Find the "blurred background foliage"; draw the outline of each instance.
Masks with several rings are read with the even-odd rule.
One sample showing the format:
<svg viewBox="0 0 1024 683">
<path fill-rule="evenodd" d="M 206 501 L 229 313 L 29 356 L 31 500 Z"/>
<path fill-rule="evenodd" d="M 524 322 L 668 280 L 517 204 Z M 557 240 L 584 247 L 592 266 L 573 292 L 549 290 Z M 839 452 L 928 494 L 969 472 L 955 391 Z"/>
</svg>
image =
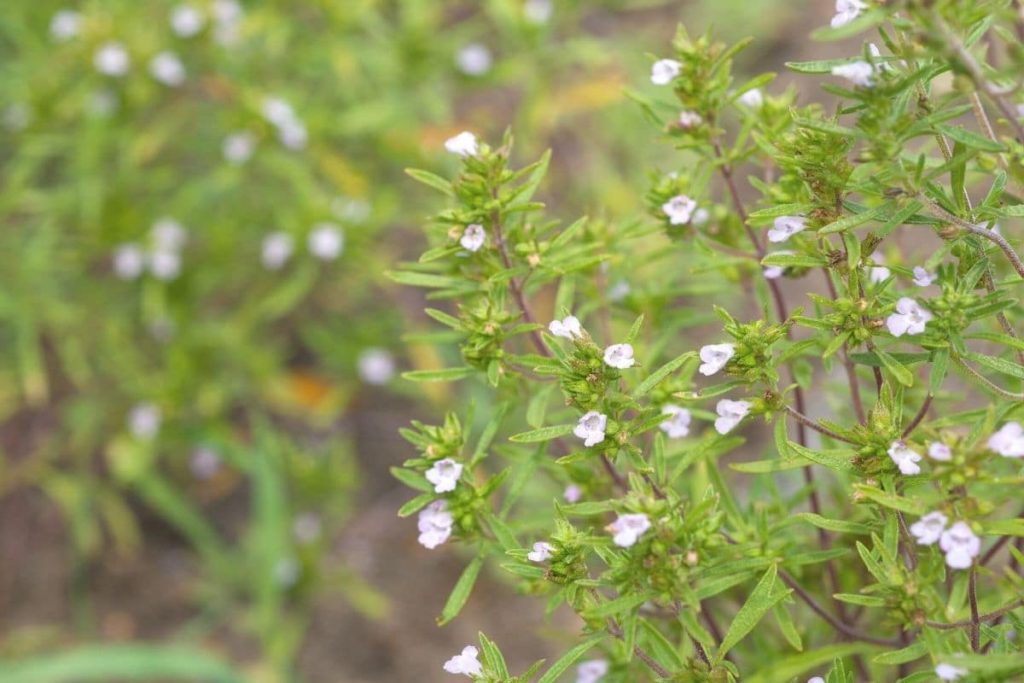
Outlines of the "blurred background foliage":
<svg viewBox="0 0 1024 683">
<path fill-rule="evenodd" d="M 788 60 L 798 58 L 803 27 L 830 14 L 829 2 L 808 14 L 809 3 L 634 0 L 185 0 L 17 0 L 0 11 L 0 568 L 0 670 L 4 681 L 109 680 L 440 680 L 441 644 L 460 637 L 433 633 L 432 621 L 458 564 L 436 566 L 437 596 L 426 588 L 409 603 L 399 588 L 422 572 L 413 529 L 399 525 L 386 469 L 409 454 L 392 435 L 425 402 L 445 406 L 445 388 L 422 390 L 395 379 L 397 370 L 443 365 L 408 329 L 426 329 L 419 300 L 379 275 L 388 266 L 419 251 L 418 223 L 434 208 L 429 193 L 404 176 L 403 168 L 455 165 L 442 151 L 443 140 L 464 128 L 493 139 L 511 127 L 523 160 L 555 151 L 543 198 L 564 219 L 584 213 L 609 222 L 639 219 L 648 170 L 667 162 L 665 147 L 626 91 L 645 88 L 650 54 L 664 48 L 680 19 L 699 27 L 712 15 L 724 40 L 760 36 L 746 63 L 759 65 L 784 46 Z M 636 264 L 619 262 L 608 277 L 632 275 Z M 543 655 L 523 641 L 523 660 Z M 407 636 L 425 641 L 422 657 Z"/>
</svg>

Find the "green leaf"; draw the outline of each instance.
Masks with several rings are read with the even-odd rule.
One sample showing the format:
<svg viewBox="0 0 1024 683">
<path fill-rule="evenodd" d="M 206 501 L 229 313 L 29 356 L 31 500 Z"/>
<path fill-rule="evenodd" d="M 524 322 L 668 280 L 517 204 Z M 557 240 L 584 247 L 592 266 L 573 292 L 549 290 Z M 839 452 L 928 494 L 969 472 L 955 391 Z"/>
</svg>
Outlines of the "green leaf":
<svg viewBox="0 0 1024 683">
<path fill-rule="evenodd" d="M 585 618 L 590 619 L 603 619 L 609 617 L 617 616 L 631 611 L 650 599 L 650 596 L 644 592 L 639 592 L 625 595 L 586 610 L 584 613 Z"/>
<path fill-rule="evenodd" d="M 818 230 L 818 235 L 831 234 L 841 232 L 854 228 L 887 213 L 891 208 L 891 202 L 873 208 L 858 214 L 854 214 L 840 219 L 823 227 Z"/>
<path fill-rule="evenodd" d="M 992 370 L 1013 377 L 1024 379 L 1024 367 L 1014 362 L 1002 358 L 970 352 L 963 354 L 971 360 Z"/>
<path fill-rule="evenodd" d="M 407 517 L 412 514 L 417 512 L 431 502 L 436 496 L 432 489 L 428 492 L 426 492 L 412 499 L 403 505 L 401 507 L 397 513 L 399 517 Z"/>
<path fill-rule="evenodd" d="M 427 171 L 418 169 L 406 168 L 405 173 L 417 181 L 435 189 L 450 197 L 455 196 L 450 182 L 442 177 Z"/>
<path fill-rule="evenodd" d="M 924 515 L 925 511 L 923 502 L 913 499 L 898 496 L 881 490 L 871 486 L 855 484 L 854 487 L 858 493 L 885 507 L 916 515 Z"/>
<path fill-rule="evenodd" d="M 475 369 L 471 367 L 466 366 L 464 367 L 458 367 L 433 370 L 425 370 L 409 371 L 402 373 L 402 377 L 407 380 L 417 382 L 433 382 L 452 381 L 459 380 L 474 374 Z"/>
<path fill-rule="evenodd" d="M 1004 536 L 1011 536 L 1024 537 L 1024 518 L 1011 518 L 1013 519 L 994 520 L 983 522 L 982 526 L 985 534 Z"/>
<path fill-rule="evenodd" d="M 412 286 L 435 288 L 448 288 L 467 289 L 467 285 L 472 288 L 476 288 L 474 284 L 462 278 L 412 271 L 385 271 L 385 276 L 397 283 Z"/>
<path fill-rule="evenodd" d="M 636 318 L 629 331 L 624 343 L 633 344 L 638 337 L 644 320 L 644 315 L 642 314 Z"/>
<path fill-rule="evenodd" d="M 886 665 L 898 665 L 914 661 L 928 654 L 929 650 L 927 641 L 923 639 L 919 639 L 911 645 L 901 649 L 880 654 L 871 659 L 874 663 Z"/>
<path fill-rule="evenodd" d="M 884 598 L 880 596 L 875 596 L 858 594 L 839 593 L 832 595 L 835 599 L 845 603 L 868 607 L 883 607 L 886 603 Z"/>
<path fill-rule="evenodd" d="M 936 351 L 933 357 L 932 365 L 929 378 L 929 393 L 934 396 L 939 392 L 948 370 L 950 355 L 948 349 L 941 349 Z"/>
<path fill-rule="evenodd" d="M 678 356 L 674 359 L 663 365 L 647 377 L 633 392 L 633 397 L 638 398 L 646 394 L 689 359 L 696 356 L 695 352 L 689 351 Z"/>
<path fill-rule="evenodd" d="M 411 488 L 425 492 L 433 492 L 433 486 L 422 474 L 406 469 L 398 467 L 390 467 L 390 473 L 397 479 Z"/>
<path fill-rule="evenodd" d="M 575 425 L 558 425 L 545 427 L 517 434 L 510 437 L 509 440 L 516 443 L 532 443 L 549 441 L 571 433 L 574 429 Z"/>
<path fill-rule="evenodd" d="M 828 262 L 822 257 L 808 255 L 775 253 L 766 255 L 761 261 L 761 264 L 765 266 L 790 266 L 812 268 L 824 267 Z"/>
<path fill-rule="evenodd" d="M 797 513 L 796 517 L 810 523 L 819 528 L 840 533 L 847 533 L 867 535 L 870 534 L 870 529 L 867 525 L 850 521 L 829 519 L 817 514 L 807 512 Z"/>
<path fill-rule="evenodd" d="M 906 387 L 912 387 L 914 381 L 913 374 L 910 370 L 885 351 L 876 348 L 875 353 L 882 364 L 900 384 Z"/>
<path fill-rule="evenodd" d="M 606 513 L 613 509 L 611 501 L 587 501 L 585 502 L 570 504 L 560 504 L 559 509 L 564 515 L 588 516 Z"/>
<path fill-rule="evenodd" d="M 994 152 L 1001 152 L 1006 149 L 1002 144 L 991 140 L 983 136 L 960 127 L 943 124 L 938 124 L 935 129 L 957 142 L 961 143 L 967 147 L 983 151 Z"/>
<path fill-rule="evenodd" d="M 748 599 L 736 614 L 714 656 L 714 663 L 719 664 L 730 650 L 751 632 L 772 607 L 788 596 L 792 591 L 788 589 L 784 590 L 776 590 L 777 565 L 772 564 L 761 578 L 750 594 Z"/>
<path fill-rule="evenodd" d="M 482 555 L 475 558 L 465 569 L 457 581 L 437 621 L 438 625 L 445 625 L 457 616 L 467 601 L 474 586 L 484 562 L 484 558 Z"/>
<path fill-rule="evenodd" d="M 563 673 L 587 652 L 604 639 L 603 634 L 591 638 L 574 647 L 567 652 L 554 663 L 536 683 L 555 683 L 560 675 Z"/>
<path fill-rule="evenodd" d="M 115 680 L 126 681 L 202 681 L 206 683 L 243 683 L 248 679 L 227 663 L 200 648 L 175 645 L 107 644 L 103 645 L 88 645 L 61 652 L 54 652 L 19 661 L 4 661 L 1 666 L 3 683 L 83 683 L 89 681 L 107 682 Z"/>
</svg>

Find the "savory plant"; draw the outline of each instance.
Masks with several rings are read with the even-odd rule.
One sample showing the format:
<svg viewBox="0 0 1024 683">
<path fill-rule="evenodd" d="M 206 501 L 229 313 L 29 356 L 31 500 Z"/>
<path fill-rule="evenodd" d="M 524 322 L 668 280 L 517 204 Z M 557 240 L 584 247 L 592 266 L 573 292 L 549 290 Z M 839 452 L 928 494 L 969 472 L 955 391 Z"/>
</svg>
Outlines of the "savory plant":
<svg viewBox="0 0 1024 683">
<path fill-rule="evenodd" d="M 793 90 L 772 89 L 773 73 L 737 83 L 732 60 L 743 48 L 679 29 L 669 56 L 652 62 L 653 93 L 632 95 L 678 156 L 676 168 L 653 175 L 647 220 L 617 224 L 581 219 L 564 228 L 536 200 L 550 157 L 516 168 L 511 134 L 491 144 L 466 131 L 445 144 L 461 165 L 452 180 L 418 169 L 409 175 L 444 194 L 449 204 L 427 225 L 428 251 L 390 276 L 449 304 L 425 312 L 448 330 L 462 360 L 451 368 L 407 372 L 408 380 L 486 383 L 438 426 L 415 423 L 403 434 L 419 453 L 393 473 L 419 493 L 398 512 L 417 519 L 420 544 L 438 553 L 457 542 L 473 555 L 438 619 L 442 625 L 457 616 L 485 565 L 515 576 L 522 590 L 579 615 L 579 642 L 553 663 L 511 674 L 497 645 L 484 636 L 442 664 L 445 671 L 483 681 L 556 681 L 575 665 L 576 681 L 751 681 L 1012 680 L 1023 674 L 1024 523 L 1020 502 L 1024 448 L 1024 344 L 1019 333 L 1022 263 L 1016 248 L 1024 206 L 1024 129 L 1019 108 L 1024 17 L 1015 1 L 837 1 L 833 24 L 814 33 L 818 40 L 841 40 L 873 31 L 878 36 L 849 58 L 787 64 L 793 72 L 821 77 L 835 104 L 800 102 Z"/>
</svg>

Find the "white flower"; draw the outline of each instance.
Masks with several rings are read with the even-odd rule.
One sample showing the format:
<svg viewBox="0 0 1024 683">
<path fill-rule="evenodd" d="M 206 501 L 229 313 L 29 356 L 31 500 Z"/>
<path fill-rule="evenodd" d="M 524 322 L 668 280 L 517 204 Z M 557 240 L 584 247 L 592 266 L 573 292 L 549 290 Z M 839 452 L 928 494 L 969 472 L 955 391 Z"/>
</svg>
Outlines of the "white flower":
<svg viewBox="0 0 1024 683">
<path fill-rule="evenodd" d="M 809 679 L 808 679 L 807 683 L 826 683 L 824 678 L 823 678 L 819 676 L 816 676 Z"/>
<path fill-rule="evenodd" d="M 1007 423 L 999 430 L 989 438 L 987 445 L 989 449 L 1004 457 L 1024 457 L 1024 428 L 1020 423 L 1011 421 Z"/>
<path fill-rule="evenodd" d="M 165 51 L 157 54 L 151 61 L 149 67 L 151 75 L 158 81 L 163 84 L 170 87 L 177 87 L 184 83 L 186 76 L 186 69 L 180 59 L 175 54 Z"/>
<path fill-rule="evenodd" d="M 670 439 L 676 439 L 684 437 L 689 434 L 689 426 L 691 422 L 691 415 L 690 411 L 677 405 L 671 404 L 667 404 L 662 407 L 661 414 L 669 416 L 666 420 L 660 423 L 659 427 Z"/>
<path fill-rule="evenodd" d="M 67 41 L 76 37 L 79 35 L 81 26 L 81 15 L 75 11 L 66 9 L 57 12 L 52 18 L 49 27 L 50 34 L 53 39 L 59 42 Z"/>
<path fill-rule="evenodd" d="M 951 449 L 947 444 L 940 442 L 933 442 L 929 444 L 928 451 L 928 456 L 932 459 L 938 461 L 950 461 L 952 458 L 952 453 Z"/>
<path fill-rule="evenodd" d="M 918 521 L 911 525 L 909 531 L 916 538 L 919 545 L 932 545 L 939 541 L 942 534 L 946 527 L 948 520 L 946 516 L 940 512 L 936 511 L 925 515 Z"/>
<path fill-rule="evenodd" d="M 596 411 L 589 411 L 579 418 L 577 426 L 573 430 L 574 435 L 584 440 L 584 446 L 590 447 L 602 442 L 605 437 L 605 431 L 607 424 L 607 416 Z"/>
<path fill-rule="evenodd" d="M 476 137 L 472 132 L 465 131 L 453 137 L 448 139 L 444 144 L 446 150 L 450 153 L 463 157 L 475 156 L 478 152 L 478 142 Z"/>
<path fill-rule="evenodd" d="M 459 479 L 463 470 L 463 465 L 450 458 L 445 458 L 434 463 L 432 467 L 426 471 L 425 476 L 428 481 L 434 485 L 434 491 L 437 493 L 444 493 L 452 491 L 456 488 Z"/>
<path fill-rule="evenodd" d="M 118 278 L 125 280 L 130 280 L 135 279 L 141 275 L 145 266 L 145 253 L 142 247 L 136 243 L 125 243 L 117 247 L 114 252 L 113 259 L 113 269 Z"/>
<path fill-rule="evenodd" d="M 549 21 L 553 13 L 553 4 L 552 0 L 526 0 L 523 7 L 524 17 L 533 24 L 543 24 Z"/>
<path fill-rule="evenodd" d="M 201 31 L 205 23 L 205 17 L 202 12 L 195 7 L 187 4 L 182 4 L 173 8 L 170 17 L 170 24 L 174 33 L 178 36 L 184 38 L 192 37 Z"/>
<path fill-rule="evenodd" d="M 256 139 L 252 132 L 246 131 L 240 131 L 229 134 L 222 143 L 222 153 L 224 157 L 229 163 L 240 164 L 244 163 L 250 159 L 255 151 Z"/>
<path fill-rule="evenodd" d="M 238 0 L 214 0 L 212 7 L 212 12 L 215 18 L 218 22 L 227 23 L 238 21 L 242 16 L 243 10 Z"/>
<path fill-rule="evenodd" d="M 618 369 L 627 369 L 633 367 L 635 363 L 634 352 L 633 347 L 629 344 L 622 343 L 609 346 L 604 350 L 604 362 L 609 366 Z"/>
<path fill-rule="evenodd" d="M 307 544 L 313 543 L 320 537 L 322 530 L 322 524 L 319 516 L 314 513 L 308 512 L 297 516 L 293 522 L 292 528 L 293 534 L 300 543 Z"/>
<path fill-rule="evenodd" d="M 937 275 L 933 273 L 929 273 L 924 267 L 918 266 L 913 268 L 913 276 L 914 274 L 913 282 L 917 285 L 923 287 L 931 285 L 936 279 Z"/>
<path fill-rule="evenodd" d="M 211 448 L 206 446 L 200 446 L 195 449 L 190 457 L 189 466 L 191 471 L 195 477 L 201 480 L 207 480 L 214 476 L 220 469 L 222 465 L 221 459 L 217 452 Z"/>
<path fill-rule="evenodd" d="M 187 231 L 179 222 L 171 218 L 166 217 L 158 219 L 151 227 L 150 234 L 154 249 L 175 252 L 181 250 L 187 241 Z"/>
<path fill-rule="evenodd" d="M 656 85 L 666 85 L 672 82 L 681 72 L 682 64 L 676 60 L 668 59 L 662 59 L 657 61 L 652 65 L 651 78 L 651 82 Z"/>
<path fill-rule="evenodd" d="M 714 425 L 717 432 L 722 435 L 726 434 L 735 428 L 749 412 L 751 406 L 750 402 L 743 400 L 735 401 L 727 399 L 721 399 L 716 406 L 716 412 L 718 417 L 715 421 Z"/>
<path fill-rule="evenodd" d="M 738 102 L 744 106 L 751 108 L 759 108 L 763 106 L 764 100 L 762 90 L 755 88 L 745 92 L 738 98 Z"/>
<path fill-rule="evenodd" d="M 129 429 L 134 436 L 140 439 L 149 440 L 155 437 L 159 432 L 162 420 L 162 413 L 159 407 L 149 402 L 136 404 L 131 410 L 128 417 Z"/>
<path fill-rule="evenodd" d="M 584 335 L 584 331 L 579 320 L 574 316 L 570 315 L 560 320 L 553 320 L 549 325 L 549 331 L 553 336 L 570 339 L 582 338 Z"/>
<path fill-rule="evenodd" d="M 471 678 L 481 676 L 483 672 L 481 664 L 478 660 L 478 651 L 476 647 L 470 645 L 465 647 L 460 654 L 454 656 L 444 663 L 443 667 L 446 672 L 454 674 L 461 674 Z"/>
<path fill-rule="evenodd" d="M 895 337 L 899 337 L 905 334 L 914 335 L 923 333 L 926 327 L 926 323 L 933 318 L 932 314 L 921 306 L 914 299 L 903 297 L 897 301 L 895 312 L 886 318 L 886 325 L 890 333 Z"/>
<path fill-rule="evenodd" d="M 563 498 L 570 504 L 578 502 L 582 496 L 582 490 L 580 486 L 574 483 L 567 485 L 563 492 Z"/>
<path fill-rule="evenodd" d="M 472 43 L 462 48 L 456 55 L 456 64 L 460 71 L 467 75 L 474 76 L 479 76 L 488 72 L 492 65 L 493 60 L 491 52 L 486 46 L 479 43 Z"/>
<path fill-rule="evenodd" d="M 678 122 L 681 128 L 688 129 L 693 128 L 702 124 L 704 119 L 697 112 L 691 111 L 682 111 L 679 116 Z"/>
<path fill-rule="evenodd" d="M 288 149 L 295 151 L 303 149 L 306 145 L 308 141 L 308 132 L 304 124 L 300 121 L 296 119 L 285 123 L 278 128 L 278 138 L 282 145 Z"/>
<path fill-rule="evenodd" d="M 307 246 L 311 254 L 317 258 L 326 261 L 334 260 L 341 254 L 344 247 L 344 236 L 339 226 L 332 223 L 317 223 L 307 238 Z"/>
<path fill-rule="evenodd" d="M 958 521 L 947 530 L 942 533 L 939 543 L 941 549 L 946 553 L 945 558 L 947 566 L 954 569 L 966 569 L 970 567 L 974 558 L 980 553 L 981 541 L 964 521 Z"/>
<path fill-rule="evenodd" d="M 283 232 L 275 232 L 267 235 L 263 238 L 261 246 L 261 260 L 264 267 L 269 270 L 278 270 L 289 260 L 294 250 L 294 241 L 291 235 Z"/>
<path fill-rule="evenodd" d="M 263 100 L 261 108 L 263 117 L 274 126 L 279 127 L 296 120 L 296 115 L 291 105 L 285 100 L 279 97 L 268 97 Z"/>
<path fill-rule="evenodd" d="M 939 663 L 935 668 L 935 673 L 938 678 L 944 681 L 955 681 L 968 673 L 967 669 L 962 668 L 946 663 Z"/>
<path fill-rule="evenodd" d="M 543 562 L 549 559 L 552 555 L 553 547 L 550 543 L 544 542 L 535 542 L 533 545 L 533 549 L 527 555 L 528 560 L 535 562 Z"/>
<path fill-rule="evenodd" d="M 704 208 L 699 208 L 694 211 L 690 222 L 695 226 L 702 226 L 706 224 L 710 218 L 710 214 L 708 210 Z"/>
<path fill-rule="evenodd" d="M 616 520 L 605 528 L 613 534 L 613 544 L 622 547 L 629 547 L 635 544 L 639 539 L 651 526 L 650 520 L 645 513 L 631 513 L 629 514 L 620 514 Z"/>
<path fill-rule="evenodd" d="M 149 269 L 153 276 L 160 280 L 169 281 L 177 278 L 181 270 L 181 258 L 178 252 L 166 250 L 157 250 L 150 253 L 148 260 Z"/>
<path fill-rule="evenodd" d="M 662 205 L 662 211 L 669 217 L 671 225 L 687 224 L 691 219 L 696 205 L 696 201 L 685 195 L 677 195 Z"/>
<path fill-rule="evenodd" d="M 767 235 L 770 242 L 777 243 L 786 241 L 792 236 L 806 229 L 806 218 L 799 216 L 781 216 L 774 219 L 773 227 L 768 230 Z"/>
<path fill-rule="evenodd" d="M 716 344 L 706 345 L 701 348 L 699 354 L 702 363 L 699 367 L 699 372 L 705 376 L 712 376 L 721 370 L 735 354 L 735 346 L 730 343 L 725 343 L 721 344 Z"/>
<path fill-rule="evenodd" d="M 370 347 L 361 352 L 357 361 L 358 374 L 365 383 L 372 385 L 384 385 L 391 381 L 395 373 L 395 361 L 393 355 L 388 351 L 382 348 Z"/>
<path fill-rule="evenodd" d="M 119 77 L 125 75 L 130 67 L 130 57 L 125 47 L 119 42 L 110 41 L 104 44 L 95 52 L 93 60 L 94 66 L 100 73 L 108 76 Z"/>
<path fill-rule="evenodd" d="M 469 224 L 465 229 L 458 243 L 466 250 L 474 253 L 480 250 L 486 242 L 486 232 L 481 224 Z"/>
<path fill-rule="evenodd" d="M 452 515 L 447 508 L 447 500 L 436 500 L 418 513 L 418 528 L 419 532 L 418 543 L 429 549 L 433 549 L 447 541 L 450 536 L 454 520 Z"/>
<path fill-rule="evenodd" d="M 856 19 L 867 6 L 862 0 L 836 0 L 835 6 L 836 10 L 835 16 L 831 19 L 831 27 L 837 28 L 847 24 Z"/>
<path fill-rule="evenodd" d="M 583 661 L 577 668 L 577 674 L 576 683 L 597 683 L 609 672 L 609 665 L 607 661 L 603 659 Z"/>
<path fill-rule="evenodd" d="M 848 80 L 856 86 L 867 87 L 871 87 L 873 83 L 873 78 L 875 74 L 875 68 L 868 62 L 862 60 L 858 60 L 850 63 L 834 66 L 831 71 L 832 75 L 844 78 Z"/>
<path fill-rule="evenodd" d="M 922 459 L 921 455 L 907 446 L 905 442 L 898 440 L 892 442 L 888 451 L 889 456 L 898 467 L 901 473 L 907 475 L 914 475 L 920 473 L 921 469 L 917 463 Z"/>
</svg>

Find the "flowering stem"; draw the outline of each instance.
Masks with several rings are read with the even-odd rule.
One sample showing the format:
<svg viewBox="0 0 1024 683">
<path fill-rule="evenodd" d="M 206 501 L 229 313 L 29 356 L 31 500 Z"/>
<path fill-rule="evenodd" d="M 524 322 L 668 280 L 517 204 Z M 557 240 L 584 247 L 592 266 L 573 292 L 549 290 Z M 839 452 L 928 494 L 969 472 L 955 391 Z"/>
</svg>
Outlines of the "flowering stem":
<svg viewBox="0 0 1024 683">
<path fill-rule="evenodd" d="M 1024 263 L 1006 239 L 996 232 L 973 224 L 951 213 L 927 197 L 920 195 L 921 199 L 941 218 L 957 225 L 967 231 L 980 236 L 996 244 L 1004 253 L 1019 275 L 1024 279 Z"/>
<path fill-rule="evenodd" d="M 956 364 L 982 383 L 985 386 L 994 392 L 1005 397 L 1020 401 L 1024 401 L 1024 393 L 1015 393 L 1002 388 L 992 382 L 983 375 L 968 365 L 957 355 L 953 353 L 952 358 Z"/>
<path fill-rule="evenodd" d="M 663 678 L 671 678 L 672 674 L 663 667 L 646 652 L 640 646 L 636 645 L 633 649 L 634 654 L 639 658 L 653 671 L 659 676 Z M 609 618 L 607 626 L 608 632 L 615 638 L 624 642 L 624 634 L 621 628 L 614 619 Z M 699 643 L 694 642 L 696 647 L 699 648 L 698 654 L 702 653 L 706 662 L 707 657 Z"/>
<path fill-rule="evenodd" d="M 788 405 L 784 407 L 785 411 L 799 423 L 835 440 L 853 444 L 857 443 L 827 428 Z"/>
<path fill-rule="evenodd" d="M 846 348 L 844 348 L 841 356 L 844 369 L 846 373 L 854 410 L 859 423 L 862 424 L 866 422 L 866 416 L 860 391 L 859 381 L 856 374 L 856 370 L 847 353 Z M 827 288 L 832 299 L 836 300 L 839 298 L 837 289 L 827 268 L 823 270 Z"/>
<path fill-rule="evenodd" d="M 976 565 L 972 565 L 970 570 L 968 591 L 969 595 L 971 614 L 971 627 L 970 635 L 972 650 L 977 653 L 980 649 L 980 621 L 977 598 L 977 570 Z"/>
<path fill-rule="evenodd" d="M 977 616 L 978 623 L 984 623 L 995 620 L 1002 616 L 1023 606 L 1024 606 L 1024 600 L 1018 600 L 992 612 Z M 973 615 L 972 619 L 953 622 L 948 622 L 926 621 L 925 624 L 929 627 L 941 630 L 949 630 L 967 627 L 971 627 L 975 624 Z"/>
</svg>

